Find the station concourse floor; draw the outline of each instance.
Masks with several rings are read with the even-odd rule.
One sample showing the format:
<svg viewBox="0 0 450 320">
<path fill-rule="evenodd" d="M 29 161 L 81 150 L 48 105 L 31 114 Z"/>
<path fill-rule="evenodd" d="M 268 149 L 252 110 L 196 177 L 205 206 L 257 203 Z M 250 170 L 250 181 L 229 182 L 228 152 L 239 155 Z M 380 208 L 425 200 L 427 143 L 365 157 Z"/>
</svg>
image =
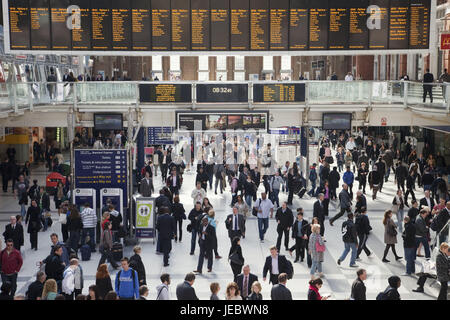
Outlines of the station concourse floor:
<svg viewBox="0 0 450 320">
<path fill-rule="evenodd" d="M 393 182 L 394 178 L 392 172 L 388 183 L 384 184 L 383 193 L 379 193 L 376 201 L 372 201 L 370 190 L 367 186 L 368 215 L 373 229 L 368 239 L 368 246 L 372 253 L 370 259 L 362 252 L 361 259 L 357 264 L 368 271 L 368 279 L 366 283 L 368 300 L 374 300 L 377 294 L 388 286 L 387 279 L 392 275 L 400 276 L 402 283 L 399 291 L 402 300 L 436 300 L 439 290 L 439 285 L 430 286 L 433 280 L 427 280 L 424 294 L 411 292 L 416 288 L 417 276 L 402 276 L 405 272 L 405 259 L 396 262 L 391 251 L 388 256 L 390 263 L 381 262 L 384 249 L 384 228 L 382 221 L 384 210 L 391 207 L 391 202 L 396 189 Z M 183 241 L 177 243 L 173 242 L 169 267 L 163 267 L 163 257 L 155 253 L 156 246 L 152 240 L 141 240 L 140 244 L 143 248 L 142 257 L 146 269 L 147 281 L 150 291 L 150 299 L 156 299 L 156 286 L 160 284 L 159 276 L 163 273 L 170 273 L 172 281 L 170 288 L 171 299 L 176 299 L 175 289 L 177 284 L 183 282 L 186 273 L 196 270 L 199 250 L 197 243 L 195 255 L 189 256 L 191 235 L 186 230 L 188 219 L 183 224 Z M 207 273 L 206 260 L 203 267 L 203 274 L 197 276 L 194 287 L 200 300 L 208 300 L 210 295 L 210 282 L 219 282 L 221 289 L 218 297 L 224 300 L 226 285 L 234 279 L 227 257 L 230 247 L 230 242 L 224 221 L 227 215 L 233 213 L 230 207 L 231 197 L 229 188 L 222 194 L 215 195 L 213 190 L 207 190 L 207 195 L 214 207 L 218 226 L 217 231 L 219 253 L 223 258 L 214 260 L 212 273 Z M 350 297 L 352 283 L 356 277 L 356 268 L 349 267 L 350 253 L 339 267 L 336 262 L 344 248 L 341 232 L 341 224 L 345 221 L 343 216 L 331 226 L 325 221 L 326 250 L 323 264 L 324 284 L 321 290 L 322 295 L 332 293 L 331 300 L 344 300 Z M 266 255 L 270 255 L 269 247 L 276 244 L 277 237 L 275 220 L 271 219 L 264 243 L 259 243 L 257 221 L 253 216 L 246 221 L 246 238 L 241 240 L 241 244 L 245 263 L 250 265 L 252 273 L 257 275 L 262 285 L 263 299 L 270 299 L 271 284 L 262 281 L 262 271 Z M 54 224 L 45 232 L 39 232 L 38 251 L 31 251 L 29 237 L 25 227 L 24 263 L 18 277 L 18 286 L 16 294 L 25 294 L 29 284 L 35 280 L 35 275 L 38 269 L 36 263 L 46 257 L 50 251 L 50 234 L 56 232 L 62 239 L 61 228 L 54 205 L 51 197 L 51 207 Z M 306 261 L 302 263 L 298 262 L 294 264 L 294 278 L 288 281 L 287 286 L 291 291 L 294 300 L 306 300 L 310 276 Z M 20 208 L 9 187 L 8 193 L 0 193 L 0 229 L 2 234 L 9 221 L 9 217 L 20 213 Z M 97 250 L 87 262 L 80 261 L 83 268 L 85 281 L 83 293 L 86 294 L 90 285 L 95 283 L 95 274 L 100 255 Z M 186 171 L 179 200 L 184 204 L 187 215 L 194 205 L 190 196 L 195 180 L 195 173 Z M 315 200 L 306 195 L 301 199 L 294 195 L 293 212 L 299 207 L 304 207 L 306 220 L 311 221 L 313 204 Z M 44 185 L 47 169 L 42 165 L 33 167 L 30 182 L 34 179 L 38 179 L 40 185 Z M 403 241 L 399 234 L 396 247 L 398 254 L 404 258 Z M 154 179 L 155 190 L 159 190 L 162 185 L 160 172 Z M 337 213 L 336 204 L 331 201 L 329 216 L 333 216 Z M 293 263 L 295 255 L 291 257 L 282 244 L 281 251 Z M 128 257 L 132 254 L 132 247 L 126 247 L 123 254 Z M 422 188 L 417 188 L 416 196 L 419 200 L 423 195 Z M 280 192 L 280 203 L 287 200 L 287 194 Z M 420 261 L 421 257 L 416 262 L 416 272 L 420 272 Z M 117 272 L 110 269 L 113 282 Z M 352 191 L 356 192 L 358 183 L 356 181 Z M 258 198 L 263 188 L 261 183 Z M 290 245 L 294 244 L 290 238 Z"/>
</svg>

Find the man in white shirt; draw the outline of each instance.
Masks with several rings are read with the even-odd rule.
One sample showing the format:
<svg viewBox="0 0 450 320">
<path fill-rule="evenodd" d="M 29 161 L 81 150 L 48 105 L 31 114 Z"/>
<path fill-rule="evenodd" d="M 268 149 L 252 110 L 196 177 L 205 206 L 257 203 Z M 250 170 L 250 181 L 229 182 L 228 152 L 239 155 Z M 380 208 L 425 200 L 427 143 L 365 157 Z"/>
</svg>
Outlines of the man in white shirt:
<svg viewBox="0 0 450 320">
<path fill-rule="evenodd" d="M 350 72 L 346 75 L 345 80 L 346 81 L 353 81 L 354 79 L 354 78 L 351 72 Z"/>
<path fill-rule="evenodd" d="M 266 193 L 262 193 L 261 195 L 261 199 L 258 199 L 255 203 L 255 207 L 259 208 L 258 209 L 257 218 L 258 222 L 258 226 L 260 241 L 264 243 L 264 236 L 269 226 L 269 215 L 271 219 L 273 216 L 273 210 L 274 206 L 272 202 L 268 199 Z"/>
<path fill-rule="evenodd" d="M 71 258 L 69 267 L 64 271 L 64 277 L 62 283 L 62 291 L 67 301 L 68 300 L 74 300 L 75 284 L 75 271 L 78 267 L 78 260 L 76 259 L 72 259 Z"/>
<path fill-rule="evenodd" d="M 197 182 L 196 187 L 197 188 L 193 190 L 191 194 L 191 196 L 193 199 L 194 207 L 196 203 L 197 202 L 203 203 L 203 200 L 206 195 L 206 194 L 205 190 L 201 188 L 201 183 L 199 182 Z"/>
<path fill-rule="evenodd" d="M 283 179 L 284 182 L 282 188 L 282 190 L 284 193 L 286 189 L 286 192 L 289 192 L 288 188 L 287 179 L 289 169 L 290 165 L 290 163 L 288 160 L 283 167 L 282 165 L 281 171 L 281 175 Z"/>
<path fill-rule="evenodd" d="M 352 152 L 355 147 L 356 149 L 356 145 L 354 141 L 353 137 L 350 137 L 348 142 L 346 144 L 346 146 L 345 146 L 348 151 Z"/>
</svg>

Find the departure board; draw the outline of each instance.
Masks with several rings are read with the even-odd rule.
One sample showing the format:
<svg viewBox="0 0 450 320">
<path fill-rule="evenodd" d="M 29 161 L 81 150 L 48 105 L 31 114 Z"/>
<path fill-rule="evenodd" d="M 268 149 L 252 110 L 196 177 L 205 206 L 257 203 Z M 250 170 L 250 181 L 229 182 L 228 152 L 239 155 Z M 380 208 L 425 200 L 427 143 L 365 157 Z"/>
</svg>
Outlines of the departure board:
<svg viewBox="0 0 450 320">
<path fill-rule="evenodd" d="M 249 34 L 250 30 L 249 5 L 249 0 L 230 0 L 230 21 L 231 19 L 230 25 L 231 33 L 230 31 L 231 50 L 245 51 L 249 50 L 249 41 L 250 39 Z"/>
<path fill-rule="evenodd" d="M 369 21 L 368 23 L 371 27 L 369 33 L 369 49 L 377 49 L 379 50 L 388 49 L 389 41 L 389 20 L 390 0 L 370 0 Z"/>
<path fill-rule="evenodd" d="M 410 24 L 409 47 L 412 49 L 425 49 L 429 47 L 430 18 L 430 14 L 431 0 L 412 0 L 410 6 Z"/>
<path fill-rule="evenodd" d="M 260 50 L 267 51 L 269 48 L 269 0 L 250 0 L 250 49 L 256 51 Z"/>
<path fill-rule="evenodd" d="M 348 0 L 337 0 L 330 3 L 329 14 L 329 38 L 328 49 L 333 50 L 348 49 L 349 27 L 350 20 L 349 19 L 349 9 L 347 4 Z"/>
<path fill-rule="evenodd" d="M 29 0 L 9 0 L 9 15 L 10 37 L 10 46 L 12 50 L 25 50 L 30 49 L 30 27 L 29 4 Z"/>
<path fill-rule="evenodd" d="M 211 16 L 211 50 L 216 51 L 225 51 L 230 49 L 230 30 L 229 1 L 217 0 L 210 0 Z"/>
<path fill-rule="evenodd" d="M 121 51 L 122 50 L 131 50 L 131 45 L 132 23 L 132 19 L 130 5 L 130 0 L 112 0 L 111 12 L 112 28 L 112 49 Z"/>
<path fill-rule="evenodd" d="M 349 29 L 348 48 L 352 50 L 364 50 L 368 49 L 369 43 L 369 30 L 367 26 L 367 17 L 368 19 L 367 9 L 369 6 L 369 0 L 347 0 L 349 8 L 349 20 L 350 22 Z"/>
<path fill-rule="evenodd" d="M 409 48 L 408 44 L 409 40 L 408 38 L 409 14 L 409 0 L 391 0 L 390 9 L 390 21 L 389 25 L 390 29 L 389 34 L 389 49 L 396 49 Z"/>
<path fill-rule="evenodd" d="M 359 51 L 363 54 L 370 54 L 370 50 L 415 50 L 420 54 L 429 48 L 430 38 L 431 11 L 435 3 L 430 0 L 9 0 L 6 9 L 9 29 L 5 41 L 7 53 L 35 53 L 46 54 L 56 49 L 61 54 L 76 54 L 71 51 L 93 51 L 95 55 L 112 55 L 118 51 L 122 55 L 143 55 L 147 52 L 158 51 L 188 52 L 241 51 L 265 52 L 272 51 L 340 51 L 344 50 Z"/>
<path fill-rule="evenodd" d="M 309 28 L 309 6 L 310 0 L 290 0 L 290 16 L 289 39 L 289 50 L 308 50 Z"/>
<path fill-rule="evenodd" d="M 151 51 L 151 12 L 150 1 L 146 0 L 132 0 L 131 3 L 132 27 L 132 50 L 141 51 Z"/>
<path fill-rule="evenodd" d="M 305 84 L 254 84 L 253 89 L 253 101 L 256 103 L 284 103 L 305 102 Z"/>
<path fill-rule="evenodd" d="M 30 22 L 31 49 L 38 50 L 46 50 L 51 49 L 50 23 L 49 0 L 32 0 L 30 3 Z"/>
<path fill-rule="evenodd" d="M 51 41 L 53 50 L 71 50 L 72 45 L 71 42 L 71 32 L 69 28 L 67 28 L 67 20 L 69 16 L 67 9 L 70 5 L 70 0 L 50 0 L 51 16 L 51 25 L 52 35 Z"/>
<path fill-rule="evenodd" d="M 190 31 L 190 1 L 182 0 L 171 0 L 171 22 L 172 28 L 171 32 L 172 36 L 172 51 L 189 51 L 190 49 L 191 38 Z"/>
<path fill-rule="evenodd" d="M 166 0 L 151 0 L 152 20 L 152 49 L 158 51 L 167 51 L 171 49 L 171 18 L 170 1 Z"/>
<path fill-rule="evenodd" d="M 72 24 L 75 26 L 72 30 L 72 50 L 91 50 L 91 29 L 92 23 L 90 5 L 90 0 L 72 0 L 71 4 L 79 8 L 79 11 L 72 11 L 71 15 L 72 19 Z"/>
<path fill-rule="evenodd" d="M 289 0 L 270 0 L 270 50 L 289 50 Z"/>
<path fill-rule="evenodd" d="M 326 50 L 328 47 L 328 27 L 329 23 L 328 6 L 328 0 L 313 0 L 314 7 L 311 7 L 309 13 L 309 49 L 314 50 Z"/>
<path fill-rule="evenodd" d="M 91 7 L 92 29 L 92 50 L 110 50 L 112 46 L 112 30 L 111 7 L 111 0 L 95 0 L 95 7 Z"/>
<path fill-rule="evenodd" d="M 195 50 L 210 51 L 210 15 L 209 0 L 191 0 L 191 38 L 192 36 L 191 49 Z"/>
<path fill-rule="evenodd" d="M 139 84 L 140 94 L 140 102 L 145 103 L 192 103 L 192 92 L 190 84 Z"/>
<path fill-rule="evenodd" d="M 196 88 L 197 98 L 197 103 L 244 103 L 248 102 L 248 84 L 197 84 Z"/>
</svg>

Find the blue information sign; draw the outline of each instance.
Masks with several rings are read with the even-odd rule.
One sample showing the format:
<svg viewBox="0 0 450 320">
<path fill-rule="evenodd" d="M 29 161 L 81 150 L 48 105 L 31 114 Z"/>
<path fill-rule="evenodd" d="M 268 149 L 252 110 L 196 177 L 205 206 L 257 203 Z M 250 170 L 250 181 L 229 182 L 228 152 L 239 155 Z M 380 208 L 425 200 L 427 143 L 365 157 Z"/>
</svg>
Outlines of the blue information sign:
<svg viewBox="0 0 450 320">
<path fill-rule="evenodd" d="M 174 144 L 173 140 L 172 139 L 172 134 L 175 128 L 171 127 L 148 127 L 148 145 L 167 145 Z"/>
<path fill-rule="evenodd" d="M 99 193 L 102 188 L 118 188 L 123 190 L 123 201 L 124 207 L 128 207 L 127 192 L 127 150 L 75 150 L 75 188 L 92 188 L 96 190 L 97 194 L 97 205 L 99 205 L 100 194 Z"/>
</svg>

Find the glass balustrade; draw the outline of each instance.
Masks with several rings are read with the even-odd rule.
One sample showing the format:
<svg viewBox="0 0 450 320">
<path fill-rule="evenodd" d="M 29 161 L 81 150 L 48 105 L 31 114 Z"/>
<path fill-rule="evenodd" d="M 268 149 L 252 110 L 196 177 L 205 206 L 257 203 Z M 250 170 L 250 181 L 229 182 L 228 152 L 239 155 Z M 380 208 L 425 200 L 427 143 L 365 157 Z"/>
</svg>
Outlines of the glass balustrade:
<svg viewBox="0 0 450 320">
<path fill-rule="evenodd" d="M 314 81 L 308 83 L 309 104 L 368 104 L 371 86 L 370 82 L 356 81 L 347 82 L 337 81 Z"/>
</svg>

